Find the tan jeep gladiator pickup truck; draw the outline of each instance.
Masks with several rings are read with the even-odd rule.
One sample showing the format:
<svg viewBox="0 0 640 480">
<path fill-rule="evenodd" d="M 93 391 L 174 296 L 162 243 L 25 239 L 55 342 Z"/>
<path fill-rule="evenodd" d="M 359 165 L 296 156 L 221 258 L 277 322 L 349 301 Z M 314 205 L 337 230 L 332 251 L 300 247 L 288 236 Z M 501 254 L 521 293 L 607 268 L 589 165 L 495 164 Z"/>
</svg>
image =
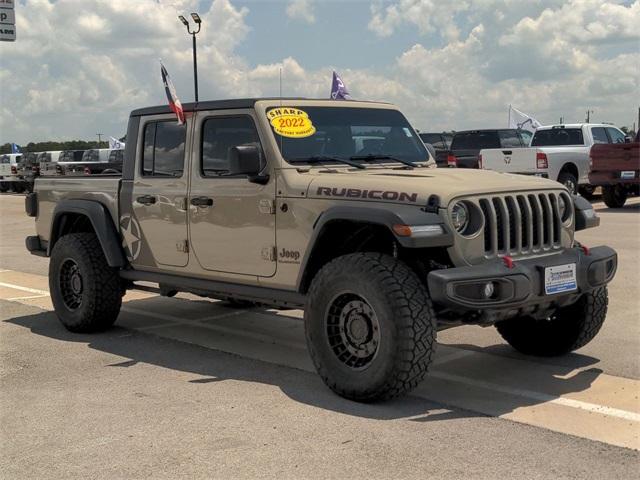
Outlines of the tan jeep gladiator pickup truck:
<svg viewBox="0 0 640 480">
<path fill-rule="evenodd" d="M 100 331 L 112 325 L 120 312 L 122 294 L 142 281 L 155 283 L 161 295 L 189 292 L 208 297 L 282 308 L 303 308 L 307 343 L 315 366 L 326 384 L 341 396 L 360 401 L 387 399 L 411 390 L 423 379 L 433 358 L 438 330 L 460 325 L 495 326 L 507 342 L 524 354 L 560 355 L 582 347 L 596 335 L 607 314 L 607 287 L 617 268 L 616 251 L 604 246 L 587 249 L 574 240 L 575 231 L 599 224 L 591 205 L 554 181 L 474 170 L 428 168 L 434 163 L 414 129 L 395 106 L 383 103 L 278 98 L 213 101 L 185 105 L 187 123 L 180 126 L 167 106 L 145 108 L 131 112 L 122 176 L 37 178 L 35 192 L 26 198 L 27 213 L 36 218 L 36 235 L 26 238 L 27 248 L 34 254 L 50 257 L 50 290 L 56 313 L 65 327 L 74 332 Z"/>
</svg>

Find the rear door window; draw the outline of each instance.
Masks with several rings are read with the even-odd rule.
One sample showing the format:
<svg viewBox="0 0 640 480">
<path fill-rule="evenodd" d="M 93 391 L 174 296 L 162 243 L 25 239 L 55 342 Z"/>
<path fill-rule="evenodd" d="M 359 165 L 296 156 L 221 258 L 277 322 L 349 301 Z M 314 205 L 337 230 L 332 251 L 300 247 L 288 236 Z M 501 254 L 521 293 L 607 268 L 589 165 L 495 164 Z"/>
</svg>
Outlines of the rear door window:
<svg viewBox="0 0 640 480">
<path fill-rule="evenodd" d="M 594 142 L 594 144 L 605 144 L 610 143 L 606 132 L 604 127 L 593 127 L 591 130 Z"/>
<path fill-rule="evenodd" d="M 498 132 L 500 139 L 502 149 L 503 148 L 517 148 L 522 147 L 522 144 L 520 138 L 515 130 L 502 130 Z"/>
<path fill-rule="evenodd" d="M 186 131 L 185 125 L 180 125 L 173 121 L 164 121 L 150 122 L 146 124 L 144 134 L 144 143 L 142 167 L 142 175 L 156 177 L 181 177 L 184 170 L 184 166 Z"/>
<path fill-rule="evenodd" d="M 611 140 L 611 143 L 625 143 L 625 135 L 619 130 L 617 128 L 607 127 L 606 129 L 608 133 Z"/>
</svg>

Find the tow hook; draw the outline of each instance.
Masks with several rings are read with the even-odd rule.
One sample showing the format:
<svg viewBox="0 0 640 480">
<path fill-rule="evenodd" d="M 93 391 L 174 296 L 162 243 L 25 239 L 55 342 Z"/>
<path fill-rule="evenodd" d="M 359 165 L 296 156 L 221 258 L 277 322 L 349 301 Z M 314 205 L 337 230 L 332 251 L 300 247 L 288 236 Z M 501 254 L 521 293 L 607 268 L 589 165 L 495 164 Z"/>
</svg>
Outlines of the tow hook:
<svg viewBox="0 0 640 480">
<path fill-rule="evenodd" d="M 505 256 L 500 257 L 507 268 L 512 269 L 514 268 L 515 264 L 514 259 L 513 261 L 512 257 L 508 256 L 505 255 Z"/>
<path fill-rule="evenodd" d="M 578 248 L 583 252 L 585 256 L 589 256 L 590 254 L 590 250 L 587 246 L 577 242 L 576 248 Z"/>
</svg>

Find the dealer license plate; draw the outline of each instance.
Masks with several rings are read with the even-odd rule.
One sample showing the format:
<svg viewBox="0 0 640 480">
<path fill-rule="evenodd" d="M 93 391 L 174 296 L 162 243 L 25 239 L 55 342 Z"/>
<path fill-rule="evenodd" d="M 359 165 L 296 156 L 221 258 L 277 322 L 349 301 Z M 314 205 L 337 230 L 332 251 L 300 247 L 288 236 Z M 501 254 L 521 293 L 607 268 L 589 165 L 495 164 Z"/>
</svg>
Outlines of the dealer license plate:
<svg viewBox="0 0 640 480">
<path fill-rule="evenodd" d="M 578 290 L 577 289 L 576 272 L 576 264 L 574 263 L 569 264 L 549 267 L 545 267 L 545 293 L 549 295 Z"/>
<path fill-rule="evenodd" d="M 620 178 L 623 179 L 634 179 L 635 177 L 635 171 L 622 171 L 620 175 Z"/>
</svg>

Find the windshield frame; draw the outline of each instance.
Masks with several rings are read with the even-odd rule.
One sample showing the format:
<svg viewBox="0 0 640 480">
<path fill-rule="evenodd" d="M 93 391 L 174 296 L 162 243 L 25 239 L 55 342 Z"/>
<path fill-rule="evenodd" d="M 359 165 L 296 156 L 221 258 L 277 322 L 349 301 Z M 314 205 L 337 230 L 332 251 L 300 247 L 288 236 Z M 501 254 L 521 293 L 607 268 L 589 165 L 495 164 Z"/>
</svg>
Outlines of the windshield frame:
<svg viewBox="0 0 640 480">
<path fill-rule="evenodd" d="M 269 133 L 269 141 L 274 152 L 281 161 L 281 168 L 323 168 L 330 167 L 353 168 L 339 161 L 307 162 L 302 158 L 295 160 L 282 153 L 280 141 L 281 137 L 275 132 L 266 114 L 274 108 L 285 108 L 296 109 L 305 111 L 310 108 L 330 108 L 390 110 L 399 114 L 406 123 L 402 128 L 407 128 L 410 133 L 410 137 L 414 142 L 420 160 L 413 160 L 417 167 L 427 167 L 435 162 L 424 145 L 417 132 L 402 112 L 393 105 L 384 103 L 351 101 L 289 99 L 281 104 L 278 100 L 258 101 L 255 107 L 259 121 Z M 406 163 L 392 159 L 372 161 L 357 161 L 367 167 L 397 167 L 408 168 Z M 354 151 L 353 155 L 329 155 L 342 157 L 347 160 L 358 153 Z M 392 152 L 383 152 L 384 155 L 393 157 Z"/>
</svg>

